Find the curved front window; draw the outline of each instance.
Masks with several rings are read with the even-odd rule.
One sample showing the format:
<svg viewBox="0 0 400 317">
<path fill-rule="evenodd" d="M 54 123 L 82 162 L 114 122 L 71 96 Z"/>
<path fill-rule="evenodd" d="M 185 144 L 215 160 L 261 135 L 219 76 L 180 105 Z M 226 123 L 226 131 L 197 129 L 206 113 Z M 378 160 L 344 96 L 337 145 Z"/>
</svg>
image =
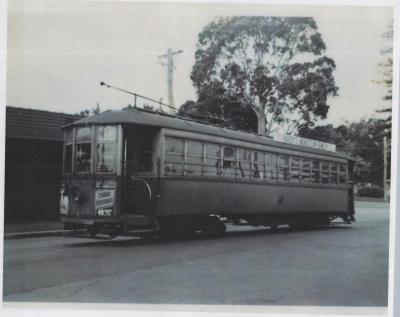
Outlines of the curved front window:
<svg viewBox="0 0 400 317">
<path fill-rule="evenodd" d="M 117 171 L 118 151 L 118 126 L 104 125 L 106 126 L 97 126 L 77 127 L 65 130 L 64 139 L 64 173 L 68 174 L 75 173 L 79 174 L 100 173 L 114 173 Z"/>
<path fill-rule="evenodd" d="M 96 173 L 112 173 L 116 171 L 117 151 L 117 126 L 97 126 L 96 129 Z"/>
</svg>

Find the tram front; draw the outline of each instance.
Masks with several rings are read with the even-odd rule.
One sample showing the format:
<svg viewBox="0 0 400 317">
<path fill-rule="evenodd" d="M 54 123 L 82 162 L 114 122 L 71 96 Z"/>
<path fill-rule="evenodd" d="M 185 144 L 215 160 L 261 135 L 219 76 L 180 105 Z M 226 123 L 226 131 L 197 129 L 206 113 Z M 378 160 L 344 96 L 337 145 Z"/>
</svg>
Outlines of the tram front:
<svg viewBox="0 0 400 317">
<path fill-rule="evenodd" d="M 143 171 L 154 171 L 152 152 L 146 156 L 141 155 L 139 146 L 129 146 L 133 139 L 132 129 L 128 129 L 120 124 L 112 125 L 70 125 L 64 128 L 64 139 L 63 172 L 60 200 L 60 215 L 66 229 L 86 229 L 93 236 L 100 232 L 113 236 L 126 233 L 132 228 L 128 227 L 138 223 L 152 229 L 153 225 L 151 214 L 151 196 L 155 182 L 148 178 L 138 177 L 136 166 L 140 166 Z M 146 136 L 147 142 L 152 144 L 148 148 L 153 149 L 153 138 Z M 146 160 L 146 164 L 133 163 L 141 157 Z M 134 143 L 139 144 L 147 143 L 142 141 Z M 151 173 L 146 173 L 149 178 Z M 135 166 L 135 172 L 131 166 Z"/>
</svg>

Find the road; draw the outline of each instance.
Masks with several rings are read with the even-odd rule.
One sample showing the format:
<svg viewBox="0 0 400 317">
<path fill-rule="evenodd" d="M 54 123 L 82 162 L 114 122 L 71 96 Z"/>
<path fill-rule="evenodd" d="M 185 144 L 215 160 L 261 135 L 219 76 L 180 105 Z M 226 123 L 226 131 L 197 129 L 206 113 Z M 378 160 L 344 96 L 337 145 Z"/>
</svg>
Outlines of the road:
<svg viewBox="0 0 400 317">
<path fill-rule="evenodd" d="M 283 227 L 274 232 L 268 229 L 229 226 L 227 234 L 222 237 L 207 237 L 200 235 L 185 240 L 157 239 L 151 241 L 123 237 L 110 241 L 77 237 L 53 237 L 5 240 L 4 245 L 4 301 L 135 303 L 250 305 L 302 305 L 335 306 L 387 306 L 389 209 L 386 203 L 358 202 L 356 210 L 357 222 L 350 226 L 341 225 L 323 229 L 303 231 L 292 231 Z"/>
</svg>

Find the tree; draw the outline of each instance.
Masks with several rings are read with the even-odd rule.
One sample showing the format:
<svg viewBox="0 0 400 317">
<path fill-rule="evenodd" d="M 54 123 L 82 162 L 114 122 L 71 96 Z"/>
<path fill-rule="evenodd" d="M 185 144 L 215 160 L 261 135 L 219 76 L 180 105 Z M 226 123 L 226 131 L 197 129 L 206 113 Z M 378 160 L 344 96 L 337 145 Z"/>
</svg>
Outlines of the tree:
<svg viewBox="0 0 400 317">
<path fill-rule="evenodd" d="M 383 96 L 383 100 L 392 100 L 392 80 L 393 58 L 393 21 L 389 24 L 388 31 L 382 36 L 388 39 L 390 43 L 388 47 L 383 50 L 382 53 L 386 60 L 382 63 L 380 65 L 382 69 L 382 79 L 376 82 L 386 86 L 387 90 L 385 95 Z M 392 123 L 392 117 L 391 113 L 392 111 L 391 106 L 377 111 L 377 112 L 382 113 L 386 113 L 389 115 L 385 118 L 386 124 L 385 128 L 389 130 L 388 135 L 390 136 L 391 127 Z"/>
<path fill-rule="evenodd" d="M 278 129 L 285 128 L 287 133 L 295 133 L 298 128 L 312 126 L 317 119 L 326 117 L 328 112 L 327 97 L 338 95 L 332 72 L 335 68 L 335 61 L 323 55 L 326 48 L 313 18 L 271 17 L 241 17 L 218 18 L 204 28 L 198 37 L 198 45 L 191 77 L 198 94 L 198 102 L 190 106 L 199 112 L 209 113 L 222 118 L 235 126 L 239 125 L 236 118 L 228 117 L 231 112 L 226 109 L 234 108 L 248 113 L 252 111 L 257 119 L 258 133 L 269 134 Z M 252 124 L 240 124 L 252 128 Z"/>
<path fill-rule="evenodd" d="M 351 156 L 356 159 L 354 171 L 356 182 L 367 183 L 372 183 L 378 185 L 382 185 L 383 175 L 383 158 L 382 154 L 383 142 L 384 128 L 386 124 L 385 120 L 373 118 L 366 120 L 361 120 L 358 122 L 346 123 L 336 128 L 331 125 L 319 126 L 312 128 L 304 128 L 299 131 L 300 136 L 330 143 L 336 144 L 337 150 Z"/>
<path fill-rule="evenodd" d="M 78 113 L 76 113 L 76 114 L 88 117 L 89 116 L 99 114 L 101 112 L 99 103 L 97 103 L 96 106 L 96 108 L 90 109 L 92 110 L 86 109 L 82 110 Z"/>
</svg>

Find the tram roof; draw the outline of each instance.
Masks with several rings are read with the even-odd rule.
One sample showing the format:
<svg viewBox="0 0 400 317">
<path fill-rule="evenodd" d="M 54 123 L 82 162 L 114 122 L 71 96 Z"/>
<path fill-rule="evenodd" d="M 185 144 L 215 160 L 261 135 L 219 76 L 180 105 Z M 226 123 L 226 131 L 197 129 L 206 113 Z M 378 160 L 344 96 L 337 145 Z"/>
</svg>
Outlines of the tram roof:
<svg viewBox="0 0 400 317">
<path fill-rule="evenodd" d="M 294 150 L 324 155 L 346 159 L 354 161 L 356 159 L 338 152 L 333 152 L 307 147 L 275 141 L 270 137 L 210 124 L 196 121 L 171 115 L 135 108 L 127 108 L 122 110 L 109 110 L 93 116 L 84 118 L 64 126 L 63 128 L 75 126 L 101 125 L 106 124 L 133 124 L 144 125 L 174 129 L 193 132 L 243 141 Z"/>
</svg>

